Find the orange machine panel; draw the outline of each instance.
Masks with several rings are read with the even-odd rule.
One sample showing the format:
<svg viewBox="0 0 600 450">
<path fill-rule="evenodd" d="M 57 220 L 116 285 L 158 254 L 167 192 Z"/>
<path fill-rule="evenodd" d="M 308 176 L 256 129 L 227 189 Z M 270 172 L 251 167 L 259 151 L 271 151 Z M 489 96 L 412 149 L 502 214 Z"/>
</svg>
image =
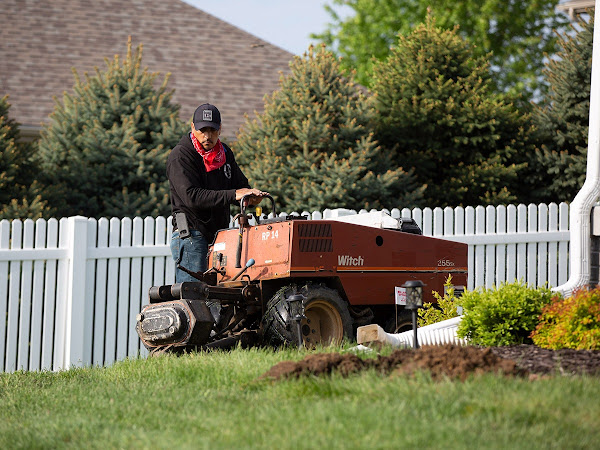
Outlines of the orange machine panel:
<svg viewBox="0 0 600 450">
<path fill-rule="evenodd" d="M 467 285 L 467 245 L 446 240 L 401 232 L 333 221 L 315 221 L 305 222 L 295 221 L 293 231 L 290 273 L 294 277 L 334 276 L 339 277 L 350 304 L 393 304 L 395 289 L 409 280 L 419 279 L 426 284 L 424 301 L 433 301 L 432 291 L 443 293 L 445 279 L 452 273 L 454 285 Z"/>
<path fill-rule="evenodd" d="M 254 259 L 256 263 L 244 273 L 254 280 L 289 277 L 290 243 L 292 221 L 284 221 L 247 227 L 243 228 L 240 261 L 241 268 L 236 267 L 237 251 L 239 244 L 239 233 L 238 229 L 223 230 L 218 233 L 212 247 L 209 252 L 209 267 L 225 268 L 226 274 L 221 281 L 227 281 L 233 278 L 244 266 L 249 259 Z"/>
<path fill-rule="evenodd" d="M 265 280 L 277 278 L 300 278 L 304 279 L 339 278 L 349 302 L 355 305 L 393 304 L 395 289 L 409 280 L 421 280 L 426 284 L 424 301 L 433 301 L 432 291 L 443 293 L 444 283 L 450 273 L 453 278 L 453 284 L 457 286 L 467 284 L 467 245 L 445 240 L 397 231 L 327 220 L 293 220 L 245 227 L 243 231 L 240 261 L 242 268 L 251 257 L 256 263 L 245 272 L 251 280 Z M 219 231 L 209 255 L 209 267 L 225 268 L 225 276 L 220 280 L 225 282 L 232 279 L 241 269 L 236 267 L 239 233 L 237 229 Z"/>
</svg>

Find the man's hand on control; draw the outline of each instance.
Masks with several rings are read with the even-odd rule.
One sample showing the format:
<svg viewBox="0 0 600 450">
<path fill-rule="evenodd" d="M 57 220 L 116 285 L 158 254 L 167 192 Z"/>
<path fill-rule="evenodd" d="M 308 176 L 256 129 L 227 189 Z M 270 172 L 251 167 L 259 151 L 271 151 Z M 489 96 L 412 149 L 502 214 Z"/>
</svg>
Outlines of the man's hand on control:
<svg viewBox="0 0 600 450">
<path fill-rule="evenodd" d="M 247 200 L 250 206 L 254 206 L 259 205 L 265 195 L 268 195 L 268 192 L 265 192 L 258 189 L 247 188 L 244 188 L 236 190 L 236 200 L 241 200 L 245 196 L 249 195 L 253 196 Z"/>
</svg>

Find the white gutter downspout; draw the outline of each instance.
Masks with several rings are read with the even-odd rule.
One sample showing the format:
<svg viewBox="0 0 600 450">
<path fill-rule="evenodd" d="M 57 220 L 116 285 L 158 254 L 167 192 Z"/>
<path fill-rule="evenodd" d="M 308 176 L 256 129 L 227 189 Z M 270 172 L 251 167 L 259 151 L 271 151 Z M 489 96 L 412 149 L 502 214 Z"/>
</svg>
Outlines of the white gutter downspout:
<svg viewBox="0 0 600 450">
<path fill-rule="evenodd" d="M 576 288 L 587 287 L 590 281 L 591 257 L 591 213 L 592 207 L 597 201 L 600 194 L 600 8 L 595 8 L 595 24 L 593 38 L 593 46 L 589 121 L 588 144 L 586 178 L 583 186 L 571 204 L 570 213 L 570 264 L 571 272 L 569 280 L 564 284 L 553 289 L 568 297 Z"/>
</svg>

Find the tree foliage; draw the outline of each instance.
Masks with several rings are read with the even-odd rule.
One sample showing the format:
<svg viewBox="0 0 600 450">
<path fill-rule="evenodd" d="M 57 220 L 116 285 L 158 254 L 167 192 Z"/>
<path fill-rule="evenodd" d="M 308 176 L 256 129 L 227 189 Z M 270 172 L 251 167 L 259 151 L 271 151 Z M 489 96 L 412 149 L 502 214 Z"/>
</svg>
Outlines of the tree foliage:
<svg viewBox="0 0 600 450">
<path fill-rule="evenodd" d="M 104 216 L 169 215 L 169 190 L 165 172 L 166 158 L 171 147 L 177 142 L 184 130 L 184 124 L 178 120 L 179 105 L 170 103 L 173 91 L 167 89 L 168 74 L 157 88 L 154 81 L 158 73 L 149 73 L 147 68 L 142 68 L 142 45 L 133 52 L 130 39 L 125 60 L 121 62 L 117 54 L 112 61 L 106 60 L 107 69 L 103 72 L 96 68 L 94 76 L 86 73 L 83 81 L 74 70 L 76 81 L 73 94 L 64 93 L 62 103 L 57 101 L 50 123 L 43 131 L 39 146 L 47 183 L 59 187 L 61 194 L 52 199 L 61 216 L 78 214 L 96 217 Z"/>
<path fill-rule="evenodd" d="M 280 88 L 265 100 L 264 112 L 252 121 L 248 118 L 238 137 L 236 155 L 251 183 L 255 186 L 268 190 L 276 197 L 281 208 L 291 211 L 316 210 L 341 207 L 354 208 L 376 208 L 415 205 L 421 198 L 422 190 L 414 182 L 412 175 L 392 163 L 388 153 L 381 150 L 369 126 L 373 117 L 367 100 L 358 87 L 350 81 L 340 69 L 339 63 L 332 54 L 323 48 L 311 49 L 302 57 L 296 57 L 291 64 L 291 73 L 280 80 Z"/>
<path fill-rule="evenodd" d="M 555 8 L 559 0 L 411 0 L 333 0 L 333 4 L 353 11 L 351 16 L 341 16 L 332 6 L 325 6 L 333 21 L 324 32 L 313 36 L 330 46 L 337 54 L 343 57 L 342 68 L 357 68 L 357 81 L 370 87 L 373 59 L 384 60 L 396 42 L 396 34 L 407 35 L 419 24 L 425 21 L 429 10 L 436 19 L 439 27 L 452 30 L 456 24 L 460 26 L 458 33 L 473 43 L 475 56 L 483 56 L 492 51 L 491 66 L 498 87 L 505 90 L 511 89 L 515 92 L 533 93 L 538 87 L 544 62 L 544 54 L 554 54 L 556 39 L 553 31 L 563 32 L 568 22 L 565 16 L 557 13 Z"/>
<path fill-rule="evenodd" d="M 400 36 L 398 43 L 388 58 L 374 67 L 373 89 L 377 114 L 376 135 L 382 146 L 389 148 L 397 164 L 414 169 L 418 183 L 426 184 L 425 205 L 449 206 L 510 203 L 518 197 L 518 172 L 526 166 L 522 156 L 534 151 L 528 140 L 528 132 L 531 128 L 529 116 L 518 111 L 507 96 L 493 91 L 485 57 L 477 57 L 472 47 L 453 30 L 445 30 L 437 26 L 434 19 L 428 18 L 426 23 L 420 25 L 407 37 Z"/>
<path fill-rule="evenodd" d="M 42 189 L 39 183 L 35 180 L 39 171 L 38 161 L 35 157 L 34 148 L 30 143 L 18 142 L 19 132 L 19 126 L 15 121 L 9 118 L 10 105 L 7 96 L 0 98 L 0 219 L 36 219 L 40 217 L 50 215 L 52 212 L 42 194 Z"/>
<path fill-rule="evenodd" d="M 593 39 L 593 18 L 588 22 L 583 22 L 572 36 L 560 39 L 561 50 L 556 58 L 550 61 L 545 72 L 550 88 L 546 101 L 535 109 L 534 117 L 541 137 L 542 146 L 539 152 L 536 167 L 540 180 L 538 184 L 545 187 L 536 200 L 541 201 L 571 201 L 583 185 L 586 173 L 588 137 Z"/>
</svg>

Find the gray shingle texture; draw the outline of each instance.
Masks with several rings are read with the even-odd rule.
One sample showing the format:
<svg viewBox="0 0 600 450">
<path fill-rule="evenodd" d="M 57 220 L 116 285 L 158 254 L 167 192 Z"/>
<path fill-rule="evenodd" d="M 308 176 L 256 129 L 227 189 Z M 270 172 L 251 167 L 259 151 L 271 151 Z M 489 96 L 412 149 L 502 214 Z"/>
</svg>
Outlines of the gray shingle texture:
<svg viewBox="0 0 600 450">
<path fill-rule="evenodd" d="M 181 105 L 180 118 L 188 121 L 197 106 L 205 102 L 213 103 L 221 110 L 223 121 L 223 135 L 232 137 L 244 122 L 244 115 L 263 110 L 263 96 L 277 89 L 281 72 L 288 73 L 292 54 L 192 6 L 179 0 L 48 0 L 2 0 L 0 7 L 0 97 L 9 93 L 10 116 L 24 126 L 40 126 L 54 109 L 53 95 L 61 99 L 63 91 L 71 92 L 74 84 L 73 67 L 82 77 L 85 72 L 94 73 L 94 67 L 105 70 L 105 58 L 112 60 L 117 53 L 124 59 L 129 35 L 134 47 L 143 43 L 143 65 L 151 72 L 160 72 L 157 81 L 162 81 L 166 73 L 171 72 L 168 87 L 175 90 L 173 101 Z"/>
</svg>

